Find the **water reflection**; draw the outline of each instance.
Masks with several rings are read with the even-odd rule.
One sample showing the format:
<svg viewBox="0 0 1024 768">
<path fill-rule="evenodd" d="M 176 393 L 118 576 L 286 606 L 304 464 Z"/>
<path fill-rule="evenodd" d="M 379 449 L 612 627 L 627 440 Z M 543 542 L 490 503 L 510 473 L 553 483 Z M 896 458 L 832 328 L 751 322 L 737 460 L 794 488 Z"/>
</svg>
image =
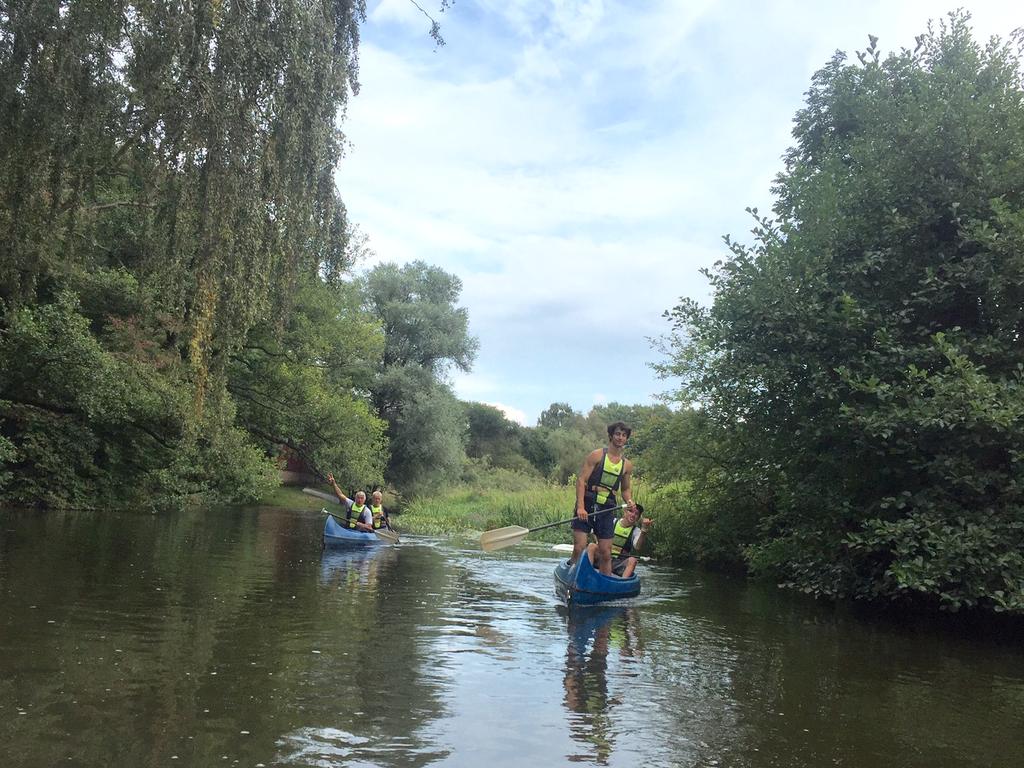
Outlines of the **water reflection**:
<svg viewBox="0 0 1024 768">
<path fill-rule="evenodd" d="M 555 604 L 550 588 L 553 558 L 525 545 L 496 556 L 453 542 L 411 538 L 400 546 L 321 553 L 322 518 L 304 513 L 262 509 L 191 512 L 169 516 L 118 514 L 51 515 L 0 513 L 0 737 L 4 768 L 68 765 L 126 768 L 144 765 L 378 766 L 382 768 L 508 768 L 578 764 L 615 768 L 719 765 L 740 768 L 898 765 L 916 768 L 1019 768 L 1024 716 L 1024 638 L 1011 643 L 930 627 L 867 620 L 744 581 L 662 567 L 645 568 L 644 593 L 628 604 L 567 608 Z"/>
<path fill-rule="evenodd" d="M 325 549 L 322 554 L 320 577 L 320 583 L 324 586 L 334 586 L 347 589 L 368 589 L 374 592 L 378 591 L 382 570 L 394 563 L 397 556 L 397 548 L 389 546 L 365 546 L 359 547 Z"/>
<path fill-rule="evenodd" d="M 566 756 L 569 761 L 608 765 L 615 745 L 615 729 L 613 725 L 613 711 L 624 702 L 622 698 L 609 695 L 608 673 L 609 655 L 616 654 L 623 659 L 642 656 L 642 645 L 639 639 L 639 623 L 637 610 L 630 606 L 565 606 L 557 607 L 565 621 L 568 638 L 564 682 L 564 703 L 568 711 L 572 740 L 584 751 Z"/>
</svg>

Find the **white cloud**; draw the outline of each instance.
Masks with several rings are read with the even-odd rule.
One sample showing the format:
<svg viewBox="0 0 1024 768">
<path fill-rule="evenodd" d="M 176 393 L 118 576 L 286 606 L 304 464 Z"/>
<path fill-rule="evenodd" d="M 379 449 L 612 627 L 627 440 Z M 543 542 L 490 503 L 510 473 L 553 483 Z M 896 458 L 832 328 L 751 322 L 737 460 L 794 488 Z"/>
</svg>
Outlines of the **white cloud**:
<svg viewBox="0 0 1024 768">
<path fill-rule="evenodd" d="M 383 23 L 392 22 L 416 29 L 423 29 L 425 24 L 429 28 L 429 22 L 423 12 L 408 0 L 381 0 L 373 9 L 368 12 L 367 16 L 370 23 Z"/>
<path fill-rule="evenodd" d="M 592 406 L 595 385 L 616 402 L 643 402 L 669 385 L 655 379 L 646 364 L 657 358 L 646 339 L 669 331 L 661 313 L 685 297 L 705 301 L 710 289 L 698 270 L 727 255 L 721 234 L 747 242 L 751 225 L 745 206 L 770 209 L 770 187 L 812 74 L 839 48 L 851 52 L 866 47 L 868 34 L 878 35 L 884 52 L 911 45 L 930 17 L 941 17 L 949 10 L 931 0 L 892 3 L 870 0 L 854 5 L 777 0 L 766 3 L 714 0 L 636 4 L 606 0 L 462 0 L 439 18 L 448 45 L 435 52 L 422 14 L 407 0 L 385 0 L 371 9 L 360 52 L 362 91 L 352 100 L 343 129 L 353 144 L 337 175 L 342 196 L 377 256 L 370 262 L 422 259 L 458 275 L 464 283 L 462 299 L 482 348 L 473 373 L 453 378 L 460 398 L 496 403 L 532 418 L 552 402 L 566 401 L 582 411 Z M 1024 4 L 960 0 L 972 12 L 979 37 L 1024 25 Z"/>
<path fill-rule="evenodd" d="M 458 371 L 452 378 L 452 385 L 457 397 L 465 401 L 480 402 L 498 409 L 509 419 L 524 426 L 528 425 L 526 413 L 519 408 L 502 403 L 490 398 L 492 394 L 497 392 L 501 389 L 496 380 L 490 377 Z"/>
<path fill-rule="evenodd" d="M 528 426 L 526 419 L 526 415 L 522 410 L 496 402 L 486 402 L 485 404 L 496 408 L 504 414 L 507 419 L 523 426 Z"/>
<path fill-rule="evenodd" d="M 455 371 L 451 377 L 453 389 L 460 398 L 469 401 L 482 402 L 492 393 L 498 390 L 498 383 L 495 378 L 487 375 L 471 372 Z"/>
</svg>

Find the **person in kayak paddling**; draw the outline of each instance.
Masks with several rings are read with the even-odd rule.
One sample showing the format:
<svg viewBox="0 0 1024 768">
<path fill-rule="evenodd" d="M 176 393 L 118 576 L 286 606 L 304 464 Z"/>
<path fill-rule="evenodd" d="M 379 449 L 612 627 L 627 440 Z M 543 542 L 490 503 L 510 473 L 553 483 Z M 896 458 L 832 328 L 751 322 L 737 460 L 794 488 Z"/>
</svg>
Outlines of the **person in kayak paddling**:
<svg viewBox="0 0 1024 768">
<path fill-rule="evenodd" d="M 587 455 L 577 479 L 576 488 L 576 518 L 571 523 L 573 534 L 573 552 L 570 561 L 574 563 L 587 548 L 589 533 L 593 532 L 597 540 L 595 555 L 595 568 L 605 575 L 611 575 L 611 548 L 615 525 L 614 516 L 602 510 L 610 510 L 617 506 L 616 492 L 621 492 L 622 498 L 627 507 L 635 510 L 631 489 L 632 462 L 624 457 L 623 451 L 632 431 L 624 422 L 618 421 L 607 426 L 608 447 L 596 449 Z"/>
<path fill-rule="evenodd" d="M 354 494 L 354 499 L 349 499 L 341 490 L 332 474 L 328 472 L 327 479 L 336 495 L 347 510 L 346 520 L 348 528 L 372 533 L 374 529 L 372 512 L 370 506 L 366 504 L 366 494 L 361 489 Z"/>
<path fill-rule="evenodd" d="M 391 526 L 388 510 L 383 506 L 382 502 L 383 498 L 382 492 L 380 489 L 372 491 L 370 507 L 372 515 L 372 522 L 373 528 L 377 529 L 384 528 L 388 530 L 393 530 Z"/>
<path fill-rule="evenodd" d="M 616 520 L 611 546 L 611 573 L 624 578 L 632 577 L 639 559 L 634 553 L 638 552 L 643 543 L 644 538 L 652 523 L 652 519 L 643 517 L 644 510 L 642 505 L 638 504 L 631 508 L 627 506 L 622 517 Z M 591 543 L 588 547 L 588 555 L 594 560 L 597 544 Z"/>
</svg>

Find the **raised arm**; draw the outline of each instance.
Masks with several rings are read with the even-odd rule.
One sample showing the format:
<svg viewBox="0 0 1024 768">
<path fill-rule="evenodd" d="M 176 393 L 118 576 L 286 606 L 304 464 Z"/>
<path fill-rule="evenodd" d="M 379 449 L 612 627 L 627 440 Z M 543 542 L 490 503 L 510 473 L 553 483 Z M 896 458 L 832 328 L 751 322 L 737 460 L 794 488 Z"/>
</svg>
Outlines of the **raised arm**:
<svg viewBox="0 0 1024 768">
<path fill-rule="evenodd" d="M 332 473 L 328 473 L 327 479 L 333 490 L 343 504 L 348 505 L 349 501 L 348 497 L 343 492 L 338 485 Z"/>
<path fill-rule="evenodd" d="M 638 524 L 638 529 L 633 544 L 632 551 L 635 552 L 641 548 L 646 538 L 646 535 L 652 523 L 652 519 L 650 518 L 641 517 L 641 518 Z"/>
</svg>

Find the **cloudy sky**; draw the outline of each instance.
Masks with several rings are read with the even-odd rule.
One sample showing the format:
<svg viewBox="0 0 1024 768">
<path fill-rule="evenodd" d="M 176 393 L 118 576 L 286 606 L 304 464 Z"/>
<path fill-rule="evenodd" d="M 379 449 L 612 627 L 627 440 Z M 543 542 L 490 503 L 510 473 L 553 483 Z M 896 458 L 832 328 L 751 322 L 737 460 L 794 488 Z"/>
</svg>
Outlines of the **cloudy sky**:
<svg viewBox="0 0 1024 768">
<path fill-rule="evenodd" d="M 747 206 L 770 209 L 770 183 L 790 142 L 791 121 L 815 72 L 839 49 L 853 57 L 876 34 L 883 52 L 914 46 L 913 38 L 955 6 L 968 9 L 980 40 L 1024 26 L 1024 4 L 1018 0 L 861 0 L 857 3 L 823 0 L 458 0 L 442 14 L 439 0 L 418 0 L 440 23 L 446 45 L 437 49 L 428 34 L 429 21 L 411 0 L 369 0 L 360 53 L 360 92 L 351 102 L 343 127 L 350 145 L 336 175 L 341 195 L 374 254 L 358 266 L 422 260 L 457 275 L 480 351 L 471 373 L 451 376 L 457 397 L 496 405 L 527 426 L 552 402 L 566 402 L 584 414 L 596 403 L 650 404 L 672 384 L 658 379 L 649 364 L 661 358 L 649 340 L 669 332 L 663 313 L 687 296 L 708 303 L 710 290 L 699 270 L 726 256 L 722 235 L 750 242 Z"/>
</svg>

